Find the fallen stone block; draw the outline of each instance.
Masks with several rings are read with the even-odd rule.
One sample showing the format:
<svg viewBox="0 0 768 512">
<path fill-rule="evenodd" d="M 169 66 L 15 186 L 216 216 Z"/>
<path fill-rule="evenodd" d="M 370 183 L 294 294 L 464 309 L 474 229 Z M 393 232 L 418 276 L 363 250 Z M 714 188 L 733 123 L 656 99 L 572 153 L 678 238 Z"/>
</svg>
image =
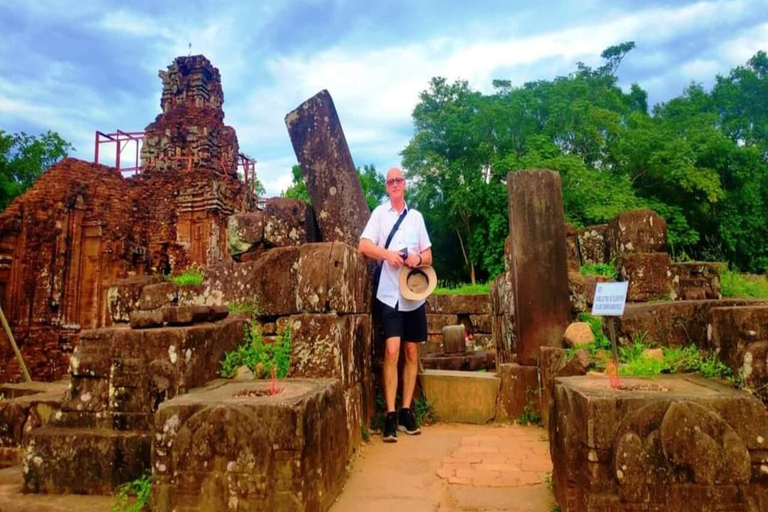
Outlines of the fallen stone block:
<svg viewBox="0 0 768 512">
<path fill-rule="evenodd" d="M 679 262 L 677 263 L 672 263 L 670 267 L 675 295 L 678 300 L 689 300 L 722 299 L 721 291 L 720 274 L 719 268 L 721 264 L 706 262 Z"/>
<path fill-rule="evenodd" d="M 629 281 L 627 302 L 643 302 L 655 300 L 675 300 L 675 296 L 670 265 L 670 256 L 666 253 L 635 253 L 621 256 L 616 263 L 622 281 Z"/>
<path fill-rule="evenodd" d="M 130 325 L 132 329 L 146 329 L 163 327 L 165 320 L 165 315 L 162 309 L 154 309 L 150 310 L 141 310 L 130 313 Z"/>
<path fill-rule="evenodd" d="M 138 304 L 138 310 L 153 310 L 177 301 L 178 293 L 178 287 L 171 282 L 146 285 L 142 289 Z"/>
<path fill-rule="evenodd" d="M 610 261 L 607 257 L 607 251 L 605 235 L 608 224 L 600 224 L 586 227 L 577 231 L 577 235 L 581 260 L 581 265 L 605 263 Z"/>
<path fill-rule="evenodd" d="M 639 209 L 620 213 L 608 224 L 605 230 L 606 257 L 604 261 L 608 262 L 626 254 L 667 252 L 667 229 L 665 220 L 654 211 L 647 209 Z"/>
<path fill-rule="evenodd" d="M 118 323 L 125 323 L 129 322 L 129 314 L 139 308 L 139 303 L 144 286 L 162 283 L 162 277 L 157 275 L 151 275 L 149 276 L 140 276 L 132 277 L 117 281 L 114 285 L 109 288 L 107 292 L 107 304 L 108 310 L 113 322 Z"/>
</svg>

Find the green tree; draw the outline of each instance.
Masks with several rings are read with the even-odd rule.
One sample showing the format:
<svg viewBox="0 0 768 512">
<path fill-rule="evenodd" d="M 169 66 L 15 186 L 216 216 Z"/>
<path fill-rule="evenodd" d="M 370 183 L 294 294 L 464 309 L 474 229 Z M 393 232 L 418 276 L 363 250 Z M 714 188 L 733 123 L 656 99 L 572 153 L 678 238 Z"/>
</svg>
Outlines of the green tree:
<svg viewBox="0 0 768 512">
<path fill-rule="evenodd" d="M 23 132 L 16 134 L 9 134 L 0 129 L 0 210 L 4 209 L 16 197 L 24 193 L 42 174 L 46 170 L 57 162 L 66 157 L 75 148 L 69 143 L 62 139 L 57 133 L 49 131 L 39 136 L 29 135 Z"/>
<path fill-rule="evenodd" d="M 293 165 L 291 170 L 292 176 L 292 184 L 280 194 L 284 197 L 294 199 L 299 199 L 311 204 L 311 200 L 305 183 L 303 179 L 301 168 L 298 164 Z"/>
<path fill-rule="evenodd" d="M 381 203 L 386 194 L 385 178 L 377 172 L 374 165 L 364 165 L 363 169 L 357 168 L 357 175 L 364 193 L 368 207 L 372 210 Z M 301 167 L 297 164 L 292 167 L 292 184 L 280 194 L 284 197 L 303 200 L 311 204 L 311 199 L 303 178 Z"/>
</svg>

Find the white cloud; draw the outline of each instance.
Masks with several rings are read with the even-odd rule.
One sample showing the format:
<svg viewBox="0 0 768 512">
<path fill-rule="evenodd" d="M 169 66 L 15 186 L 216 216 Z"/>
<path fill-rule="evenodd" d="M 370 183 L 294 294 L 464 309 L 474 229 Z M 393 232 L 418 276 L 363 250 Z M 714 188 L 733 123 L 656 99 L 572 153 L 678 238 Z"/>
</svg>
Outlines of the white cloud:
<svg viewBox="0 0 768 512">
<path fill-rule="evenodd" d="M 692 60 L 681 69 L 658 69 L 668 62 L 668 51 L 660 47 L 677 39 L 702 33 L 712 28 L 742 22 L 749 10 L 746 1 L 735 0 L 726 2 L 700 2 L 681 7 L 651 8 L 631 13 L 614 14 L 596 22 L 526 37 L 498 38 L 499 30 L 493 29 L 494 40 L 487 40 L 463 34 L 449 39 L 444 37 L 413 43 L 371 49 L 339 46 L 317 51 L 276 56 L 265 63 L 272 85 L 258 88 L 227 119 L 240 133 L 241 144 L 282 145 L 287 138 L 283 116 L 306 99 L 324 88 L 332 94 L 356 164 L 370 161 L 395 163 L 408 139 L 401 134 L 410 128 L 412 110 L 418 102 L 418 96 L 433 76 L 444 76 L 451 80 L 459 78 L 468 80 L 474 88 L 489 93 L 492 78 L 512 76 L 514 85 L 537 79 L 549 79 L 572 71 L 576 61 L 582 60 L 591 65 L 598 65 L 601 51 L 612 44 L 635 39 L 640 46 L 631 57 L 641 59 L 640 68 L 661 78 L 644 82 L 655 90 L 661 90 L 682 73 L 688 75 L 684 82 L 711 77 L 724 66 L 716 51 L 712 58 Z"/>
</svg>

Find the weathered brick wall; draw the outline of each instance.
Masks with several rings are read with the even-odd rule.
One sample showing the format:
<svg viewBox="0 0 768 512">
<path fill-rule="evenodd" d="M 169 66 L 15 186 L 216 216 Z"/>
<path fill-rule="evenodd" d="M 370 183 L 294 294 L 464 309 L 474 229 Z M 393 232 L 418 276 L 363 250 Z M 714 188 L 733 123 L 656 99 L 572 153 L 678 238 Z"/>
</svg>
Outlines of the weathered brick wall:
<svg viewBox="0 0 768 512">
<path fill-rule="evenodd" d="M 111 282 L 133 269 L 142 270 L 142 240 L 132 219 L 132 205 L 129 185 L 116 170 L 69 158 L 48 170 L 28 192 L 16 200 L 0 216 L 0 295 L 3 308 L 34 379 L 57 379 L 67 371 L 66 358 L 76 341 L 76 331 L 81 327 L 94 327 L 109 324 L 106 308 L 106 289 Z M 7 381 L 18 377 L 18 366 L 3 332 L 0 344 L 0 380 Z"/>
</svg>

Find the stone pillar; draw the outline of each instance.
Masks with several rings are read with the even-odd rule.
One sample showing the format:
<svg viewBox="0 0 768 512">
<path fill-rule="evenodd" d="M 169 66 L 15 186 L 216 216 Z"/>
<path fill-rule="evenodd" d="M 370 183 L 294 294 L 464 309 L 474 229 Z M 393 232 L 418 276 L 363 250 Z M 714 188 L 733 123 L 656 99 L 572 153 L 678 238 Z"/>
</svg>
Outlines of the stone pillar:
<svg viewBox="0 0 768 512">
<path fill-rule="evenodd" d="M 286 115 L 285 122 L 309 192 L 322 237 L 323 242 L 341 241 L 356 247 L 370 214 L 342 128 L 332 99 L 327 90 L 323 90 Z"/>
<path fill-rule="evenodd" d="M 512 266 L 516 341 L 519 364 L 536 364 L 540 346 L 561 346 L 563 333 L 570 319 L 570 309 L 567 270 L 567 255 L 565 239 L 564 213 L 560 178 L 557 172 L 542 170 L 526 170 L 510 173 L 507 178 L 511 250 L 510 258 Z"/>
</svg>

